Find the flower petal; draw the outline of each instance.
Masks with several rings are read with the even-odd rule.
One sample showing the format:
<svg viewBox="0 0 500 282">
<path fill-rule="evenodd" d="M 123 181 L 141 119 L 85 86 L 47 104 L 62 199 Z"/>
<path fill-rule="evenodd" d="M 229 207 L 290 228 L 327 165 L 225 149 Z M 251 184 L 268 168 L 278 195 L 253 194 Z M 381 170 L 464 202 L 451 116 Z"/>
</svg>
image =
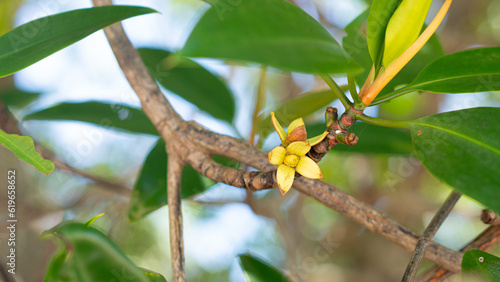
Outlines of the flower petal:
<svg viewBox="0 0 500 282">
<path fill-rule="evenodd" d="M 289 144 L 286 150 L 291 153 L 293 154 L 301 157 L 308 153 L 311 148 L 311 145 L 306 141 L 299 141 Z"/>
<path fill-rule="evenodd" d="M 290 132 L 286 138 L 286 140 L 289 144 L 290 143 L 297 141 L 306 141 L 307 137 L 307 134 L 305 126 L 301 125 L 303 126 L 296 127 L 293 131 Z"/>
<path fill-rule="evenodd" d="M 288 192 L 291 187 L 293 183 L 295 174 L 295 170 L 294 169 L 283 164 L 278 167 L 276 176 L 279 188 L 282 194 L 283 195 Z"/>
<path fill-rule="evenodd" d="M 287 134 L 289 134 L 296 128 L 300 126 L 305 126 L 305 125 L 302 118 L 298 118 L 291 122 L 287 130 Z"/>
<path fill-rule="evenodd" d="M 274 148 L 268 153 L 269 162 L 274 165 L 279 165 L 283 163 L 286 153 L 287 152 L 285 148 L 280 146 Z"/>
<path fill-rule="evenodd" d="M 286 132 L 284 130 L 276 118 L 274 112 L 269 112 L 271 113 L 271 117 L 273 126 L 279 135 L 280 139 L 281 139 L 282 143 L 284 143 L 287 136 Z"/>
<path fill-rule="evenodd" d="M 307 157 L 302 157 L 299 161 L 295 169 L 299 173 L 303 176 L 308 178 L 315 179 L 319 179 L 323 178 L 323 176 L 319 167 L 316 162 L 315 162 L 311 159 Z"/>
<path fill-rule="evenodd" d="M 313 146 L 319 143 L 327 136 L 329 132 L 327 130 L 320 135 L 307 139 L 307 140 L 311 146 Z"/>
</svg>

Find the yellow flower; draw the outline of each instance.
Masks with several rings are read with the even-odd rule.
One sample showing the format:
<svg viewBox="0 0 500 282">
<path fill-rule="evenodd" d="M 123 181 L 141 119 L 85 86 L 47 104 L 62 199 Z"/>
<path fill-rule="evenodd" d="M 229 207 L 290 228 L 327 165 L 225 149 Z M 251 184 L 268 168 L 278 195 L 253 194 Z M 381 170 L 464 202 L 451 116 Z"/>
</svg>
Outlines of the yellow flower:
<svg viewBox="0 0 500 282">
<path fill-rule="evenodd" d="M 271 164 L 278 165 L 277 173 L 276 176 L 279 188 L 283 196 L 287 192 L 288 192 L 292 185 L 295 177 L 295 172 L 297 172 L 303 176 L 314 179 L 324 178 L 317 163 L 305 155 L 310 151 L 311 147 L 308 141 L 296 141 L 291 143 L 285 148 L 281 146 L 276 147 L 269 152 L 268 157 Z"/>
<path fill-rule="evenodd" d="M 307 134 L 302 117 L 291 122 L 286 132 L 280 125 L 273 112 L 271 112 L 272 123 L 282 142 L 282 146 L 276 147 L 269 152 L 269 162 L 274 165 L 278 165 L 276 177 L 280 191 L 283 195 L 288 192 L 292 185 L 295 177 L 296 172 L 305 177 L 316 179 L 324 178 L 317 163 L 305 155 L 310 151 L 311 147 L 322 141 L 328 133 L 327 131 L 320 135 L 307 140 Z"/>
</svg>

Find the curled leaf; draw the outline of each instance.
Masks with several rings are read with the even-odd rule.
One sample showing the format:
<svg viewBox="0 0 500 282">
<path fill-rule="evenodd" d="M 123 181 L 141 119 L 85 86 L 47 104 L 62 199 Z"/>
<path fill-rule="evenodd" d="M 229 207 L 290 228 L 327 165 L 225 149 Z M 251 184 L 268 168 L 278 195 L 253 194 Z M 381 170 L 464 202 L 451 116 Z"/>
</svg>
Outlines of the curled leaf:
<svg viewBox="0 0 500 282">
<path fill-rule="evenodd" d="M 106 214 L 108 213 L 106 212 L 104 212 L 100 214 L 96 216 L 95 216 L 87 221 L 85 224 L 85 225 L 90 227 L 95 221 Z"/>
</svg>

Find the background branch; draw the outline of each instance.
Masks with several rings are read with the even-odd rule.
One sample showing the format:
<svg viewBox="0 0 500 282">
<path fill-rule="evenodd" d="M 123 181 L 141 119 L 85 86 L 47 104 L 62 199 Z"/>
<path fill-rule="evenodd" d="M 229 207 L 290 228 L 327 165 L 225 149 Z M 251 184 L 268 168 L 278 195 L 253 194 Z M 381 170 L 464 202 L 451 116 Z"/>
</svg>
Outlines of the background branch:
<svg viewBox="0 0 500 282">
<path fill-rule="evenodd" d="M 91 180 L 98 185 L 98 187 L 118 195 L 126 197 L 130 197 L 132 189 L 122 184 L 109 181 L 82 170 L 77 169 L 66 163 L 58 158 L 46 148 L 35 142 L 35 148 L 44 158 L 54 162 L 56 168 L 62 170 L 67 171 Z M 0 129 L 10 134 L 24 135 L 18 125 L 18 121 L 13 116 L 0 99 Z"/>
<path fill-rule="evenodd" d="M 170 237 L 171 257 L 172 273 L 173 281 L 185 281 L 185 266 L 184 268 L 185 261 L 184 257 L 183 236 L 181 201 L 181 178 L 184 165 L 181 160 L 174 151 L 168 150 L 167 188 L 169 213 L 169 225 Z"/>
<path fill-rule="evenodd" d="M 419 240 L 404 274 L 402 281 L 414 281 L 418 270 L 425 254 L 428 245 L 432 240 L 432 239 L 457 202 L 462 195 L 456 192 L 452 192 L 449 196 L 445 202 L 434 216 L 424 232 L 423 236 L 419 238 Z"/>
<path fill-rule="evenodd" d="M 492 225 L 485 230 L 470 243 L 460 250 L 463 252 L 473 249 L 478 249 L 484 251 L 490 250 L 497 245 L 500 244 L 500 225 Z M 442 281 L 447 278 L 456 273 L 454 273 L 438 265 L 435 265 L 424 273 L 418 277 L 417 281 L 422 282 L 426 281 L 429 282 L 435 282 Z"/>
</svg>

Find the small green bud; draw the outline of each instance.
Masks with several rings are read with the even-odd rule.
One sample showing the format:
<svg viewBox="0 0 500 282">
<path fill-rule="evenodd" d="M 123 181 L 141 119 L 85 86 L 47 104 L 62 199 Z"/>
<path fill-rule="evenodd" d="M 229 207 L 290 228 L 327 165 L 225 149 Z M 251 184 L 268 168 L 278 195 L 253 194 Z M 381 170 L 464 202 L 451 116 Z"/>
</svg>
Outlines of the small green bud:
<svg viewBox="0 0 500 282">
<path fill-rule="evenodd" d="M 332 107 L 327 107 L 325 114 L 325 118 L 326 126 L 328 129 L 337 119 L 338 118 L 337 109 Z"/>
</svg>

